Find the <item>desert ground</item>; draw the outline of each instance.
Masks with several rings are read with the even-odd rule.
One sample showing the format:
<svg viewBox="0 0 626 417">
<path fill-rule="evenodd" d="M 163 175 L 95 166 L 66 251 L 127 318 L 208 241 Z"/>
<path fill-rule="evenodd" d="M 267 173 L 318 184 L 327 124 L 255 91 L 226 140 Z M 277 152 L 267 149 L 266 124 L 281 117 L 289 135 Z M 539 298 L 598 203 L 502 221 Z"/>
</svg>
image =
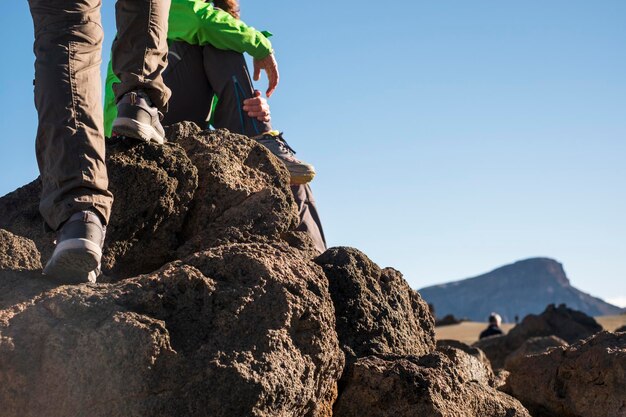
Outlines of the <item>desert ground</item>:
<svg viewBox="0 0 626 417">
<path fill-rule="evenodd" d="M 472 322 L 468 321 L 456 325 L 440 326 L 435 329 L 437 340 L 448 339 L 457 340 L 469 344 L 471 344 L 478 340 L 479 333 L 488 326 L 486 322 Z M 606 330 L 613 331 L 622 326 L 626 325 L 626 314 L 614 316 L 603 316 L 595 317 L 595 320 Z M 511 323 L 504 323 L 502 327 L 506 333 L 516 325 Z"/>
</svg>

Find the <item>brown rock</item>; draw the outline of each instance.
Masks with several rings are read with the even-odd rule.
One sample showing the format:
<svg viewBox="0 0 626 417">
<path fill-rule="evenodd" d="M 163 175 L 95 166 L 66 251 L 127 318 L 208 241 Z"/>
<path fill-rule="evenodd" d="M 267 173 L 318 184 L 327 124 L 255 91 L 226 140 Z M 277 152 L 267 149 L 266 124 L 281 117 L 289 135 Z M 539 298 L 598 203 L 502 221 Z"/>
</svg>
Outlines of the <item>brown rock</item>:
<svg viewBox="0 0 626 417">
<path fill-rule="evenodd" d="M 278 239 L 280 234 L 296 226 L 298 219 L 296 208 L 289 186 L 289 175 L 284 165 L 263 146 L 241 135 L 231 133 L 226 130 L 210 131 L 201 131 L 195 124 L 187 122 L 172 126 L 168 132 L 168 139 L 182 146 L 193 163 L 198 168 L 199 184 L 184 228 L 181 233 L 181 238 L 184 244 L 177 252 L 180 257 L 217 245 L 235 241 L 256 241 L 269 238 Z"/>
<path fill-rule="evenodd" d="M 342 371 L 343 359 L 334 328 L 333 308 L 325 278 L 320 268 L 299 256 L 299 252 L 284 245 L 235 244 L 213 249 L 167 265 L 155 273 L 111 284 L 64 286 L 45 292 L 18 307 L 0 310 L 0 401 L 3 417 L 110 416 L 328 416 L 336 394 L 336 382 Z"/>
<path fill-rule="evenodd" d="M 568 346 L 555 348 L 545 353 L 528 356 L 513 363 L 505 389 L 521 401 L 537 417 L 573 417 L 577 416 L 594 417 L 626 417 L 626 334 L 620 333 L 601 332 L 587 339 Z"/>
<path fill-rule="evenodd" d="M 528 339 L 534 337 L 549 336 L 553 335 L 562 339 L 569 343 L 573 343 L 579 340 L 584 339 L 602 330 L 601 326 L 591 317 L 581 312 L 570 309 L 563 305 L 555 306 L 550 304 L 541 315 L 527 315 L 521 323 L 509 331 L 507 335 L 487 338 L 478 341 L 472 345 L 483 350 L 491 362 L 494 369 L 503 367 L 507 356 L 517 349 Z"/>
<path fill-rule="evenodd" d="M 180 244 L 178 233 L 182 229 L 186 214 L 198 182 L 197 170 L 180 146 L 173 144 L 158 146 L 133 141 L 112 139 L 108 141 L 107 152 L 107 165 L 109 174 L 110 188 L 115 198 L 106 240 L 102 264 L 104 274 L 114 279 L 126 278 L 142 273 L 154 271 L 175 258 L 174 252 Z"/>
<path fill-rule="evenodd" d="M 39 251 L 31 240 L 21 237 L 0 228 L 0 271 L 37 271 L 42 269 Z"/>
<path fill-rule="evenodd" d="M 456 353 L 449 356 L 437 351 L 419 358 L 413 357 L 398 358 L 393 360 L 376 357 L 361 358 L 354 365 L 345 390 L 341 395 L 335 407 L 335 417 L 416 417 L 429 416 L 452 417 L 505 417 L 530 416 L 523 406 L 515 399 L 488 386 L 480 376 L 476 379 L 476 372 L 482 365 L 477 359 L 457 349 L 446 348 Z"/>
<path fill-rule="evenodd" d="M 411 355 L 418 356 L 432 352 L 435 348 L 434 329 L 434 320 L 427 305 L 416 291 L 412 290 L 399 272 L 391 268 L 381 269 L 364 254 L 353 248 L 338 247 L 329 249 L 315 260 L 323 269 L 329 281 L 331 297 L 335 306 L 337 330 L 341 346 L 346 356 L 347 367 L 359 358 L 376 354 Z"/>
<path fill-rule="evenodd" d="M 527 340 L 517 349 L 506 357 L 504 367 L 507 369 L 517 368 L 514 362 L 523 361 L 526 356 L 545 352 L 554 347 L 568 346 L 567 342 L 560 338 L 555 336 L 543 336 L 541 337 L 534 337 Z"/>
<path fill-rule="evenodd" d="M 437 350 L 442 351 L 446 348 L 453 348 L 461 350 L 466 353 L 474 357 L 480 361 L 490 372 L 494 372 L 491 367 L 491 363 L 483 351 L 477 348 L 456 340 L 446 339 L 437 340 L 436 344 Z"/>
<path fill-rule="evenodd" d="M 618 328 L 614 331 L 615 333 L 622 332 L 626 332 L 626 325 L 622 326 Z"/>
<path fill-rule="evenodd" d="M 111 279 L 119 279 L 152 271 L 174 259 L 173 253 L 179 245 L 178 232 L 182 227 L 189 203 L 197 186 L 197 171 L 180 147 L 172 144 L 156 146 L 138 142 L 117 139 L 107 141 L 107 164 L 109 176 L 109 186 L 115 197 L 104 250 L 102 265 L 104 274 Z M 54 233 L 44 231 L 42 218 L 38 210 L 41 182 L 37 180 L 1 198 L 0 199 L 0 227 L 34 241 L 42 256 L 42 261 L 46 263 L 53 251 Z"/>
</svg>

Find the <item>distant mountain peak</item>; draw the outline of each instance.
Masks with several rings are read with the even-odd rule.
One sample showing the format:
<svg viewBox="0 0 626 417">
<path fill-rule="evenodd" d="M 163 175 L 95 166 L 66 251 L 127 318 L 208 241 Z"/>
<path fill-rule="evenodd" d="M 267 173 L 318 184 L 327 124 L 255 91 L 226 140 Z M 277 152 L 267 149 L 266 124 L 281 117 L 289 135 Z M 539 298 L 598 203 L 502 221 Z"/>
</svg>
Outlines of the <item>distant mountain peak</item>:
<svg viewBox="0 0 626 417">
<path fill-rule="evenodd" d="M 450 313 L 459 318 L 466 318 L 484 322 L 492 311 L 497 311 L 507 322 L 512 322 L 517 315 L 520 319 L 531 313 L 537 314 L 542 312 L 548 304 L 565 304 L 572 308 L 590 315 L 620 314 L 621 309 L 583 292 L 572 286 L 561 263 L 553 259 L 545 257 L 536 257 L 518 261 L 495 269 L 487 273 L 465 279 L 423 288 L 419 291 L 427 302 L 434 306 L 436 315 L 440 318 Z"/>
</svg>

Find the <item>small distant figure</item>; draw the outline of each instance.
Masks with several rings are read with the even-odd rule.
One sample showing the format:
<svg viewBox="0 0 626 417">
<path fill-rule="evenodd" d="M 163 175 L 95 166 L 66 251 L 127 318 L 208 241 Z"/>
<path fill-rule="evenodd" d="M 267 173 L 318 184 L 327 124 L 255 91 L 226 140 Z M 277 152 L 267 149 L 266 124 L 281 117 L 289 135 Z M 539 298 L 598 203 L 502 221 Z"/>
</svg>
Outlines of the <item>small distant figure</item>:
<svg viewBox="0 0 626 417">
<path fill-rule="evenodd" d="M 496 313 L 491 313 L 489 317 L 489 326 L 484 330 L 480 334 L 479 339 L 481 339 L 492 336 L 498 335 L 502 335 L 504 333 L 500 327 L 502 320 L 500 315 Z"/>
<path fill-rule="evenodd" d="M 516 314 L 514 318 L 516 326 L 518 323 L 519 325 L 519 316 L 517 315 Z"/>
</svg>

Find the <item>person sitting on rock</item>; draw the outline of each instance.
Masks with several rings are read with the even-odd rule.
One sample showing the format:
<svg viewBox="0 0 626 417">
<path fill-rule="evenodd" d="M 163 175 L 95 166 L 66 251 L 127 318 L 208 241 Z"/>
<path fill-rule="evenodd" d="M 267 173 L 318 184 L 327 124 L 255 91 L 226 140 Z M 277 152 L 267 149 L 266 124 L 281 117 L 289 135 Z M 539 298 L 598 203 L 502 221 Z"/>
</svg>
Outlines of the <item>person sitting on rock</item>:
<svg viewBox="0 0 626 417">
<path fill-rule="evenodd" d="M 481 339 L 492 336 L 498 335 L 502 335 L 504 333 L 500 327 L 502 320 L 500 315 L 494 312 L 492 312 L 489 317 L 489 324 L 487 328 L 480 333 L 479 339 Z"/>
<path fill-rule="evenodd" d="M 279 81 L 279 74 L 268 32 L 260 32 L 239 20 L 239 6 L 237 0 L 217 0 L 211 3 L 200 0 L 172 0 L 169 18 L 168 38 L 169 42 L 168 66 L 163 75 L 165 82 L 172 91 L 168 112 L 162 121 L 166 125 L 184 121 L 192 121 L 202 127 L 226 128 L 232 132 L 246 135 L 266 147 L 285 164 L 291 174 L 291 189 L 299 209 L 300 222 L 296 230 L 309 232 L 317 250 L 323 253 L 326 249 L 325 238 L 311 189 L 308 184 L 316 174 L 313 166 L 297 159 L 293 150 L 278 131 L 272 128 L 269 106 L 259 91 L 254 89 L 243 54 L 247 53 L 254 58 L 254 79 L 258 81 L 261 70 L 265 70 L 269 81 L 267 96 L 271 96 Z M 112 86 L 118 81 L 109 66 L 106 89 L 105 110 L 105 133 L 112 135 L 111 121 L 115 119 L 115 108 L 112 96 Z"/>
</svg>

